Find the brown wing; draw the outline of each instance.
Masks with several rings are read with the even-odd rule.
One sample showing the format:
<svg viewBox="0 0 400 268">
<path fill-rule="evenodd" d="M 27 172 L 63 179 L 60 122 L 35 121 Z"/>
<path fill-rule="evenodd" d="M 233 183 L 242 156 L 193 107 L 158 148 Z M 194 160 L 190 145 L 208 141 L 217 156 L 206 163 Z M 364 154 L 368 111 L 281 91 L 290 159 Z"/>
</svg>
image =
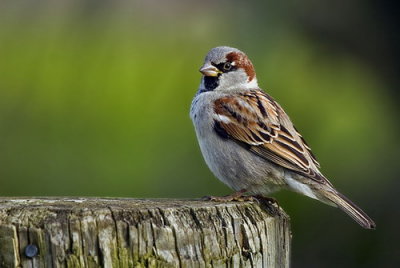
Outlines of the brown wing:
<svg viewBox="0 0 400 268">
<path fill-rule="evenodd" d="M 318 170 L 319 164 L 313 155 L 310 149 L 301 136 L 294 127 L 289 118 L 280 106 L 267 94 L 259 90 L 251 90 L 244 93 L 239 93 L 233 96 L 222 97 L 214 102 L 215 120 L 214 128 L 220 136 L 233 139 L 238 142 L 245 145 L 251 151 L 257 155 L 274 163 L 321 183 L 329 183 Z"/>
</svg>

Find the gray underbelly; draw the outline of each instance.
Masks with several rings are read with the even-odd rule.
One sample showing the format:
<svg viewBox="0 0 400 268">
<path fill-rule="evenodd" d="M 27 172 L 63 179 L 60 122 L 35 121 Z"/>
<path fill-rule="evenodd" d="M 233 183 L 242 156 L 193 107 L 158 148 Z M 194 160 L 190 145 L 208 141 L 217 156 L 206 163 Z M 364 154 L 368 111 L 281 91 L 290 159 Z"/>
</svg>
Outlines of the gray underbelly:
<svg viewBox="0 0 400 268">
<path fill-rule="evenodd" d="M 200 147 L 207 164 L 216 177 L 236 191 L 246 189 L 249 193 L 266 195 L 279 189 L 286 185 L 284 178 L 284 169 L 262 158 L 247 150 L 237 143 L 231 140 L 226 140 L 222 139 L 212 132 L 207 139 L 203 139 L 200 143 Z"/>
</svg>

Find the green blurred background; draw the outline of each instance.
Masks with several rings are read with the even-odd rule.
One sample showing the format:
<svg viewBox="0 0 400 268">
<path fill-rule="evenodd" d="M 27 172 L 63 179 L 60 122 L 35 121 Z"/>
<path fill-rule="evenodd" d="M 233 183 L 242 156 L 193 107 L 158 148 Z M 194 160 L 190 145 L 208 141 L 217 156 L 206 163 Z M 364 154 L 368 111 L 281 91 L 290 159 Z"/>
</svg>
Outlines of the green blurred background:
<svg viewBox="0 0 400 268">
<path fill-rule="evenodd" d="M 321 162 L 323 171 L 339 189 L 366 210 L 377 223 L 377 231 L 364 231 L 340 211 L 293 193 L 283 192 L 275 195 L 281 205 L 291 215 L 293 232 L 292 267 L 393 267 L 399 263 L 399 194 L 400 184 L 398 179 L 399 123 L 398 91 L 400 63 L 397 6 L 371 1 L 266 1 L 164 1 L 160 0 L 134 1 L 44 1 L 0 1 L 0 196 L 97 196 L 197 198 L 206 195 L 225 195 L 231 191 L 213 176 L 203 161 L 188 114 L 191 101 L 200 81 L 199 68 L 207 51 L 214 46 L 223 45 L 238 47 L 249 55 L 257 69 L 259 84 L 285 108 Z"/>
</svg>

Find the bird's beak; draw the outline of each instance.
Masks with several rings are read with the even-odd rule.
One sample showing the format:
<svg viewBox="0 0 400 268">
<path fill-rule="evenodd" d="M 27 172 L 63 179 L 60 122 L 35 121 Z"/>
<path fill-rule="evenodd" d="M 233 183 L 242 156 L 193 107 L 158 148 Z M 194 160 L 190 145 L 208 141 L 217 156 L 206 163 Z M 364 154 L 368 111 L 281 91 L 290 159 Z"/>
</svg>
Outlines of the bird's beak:
<svg viewBox="0 0 400 268">
<path fill-rule="evenodd" d="M 205 63 L 200 69 L 199 71 L 205 76 L 209 76 L 214 77 L 218 76 L 221 72 L 219 69 L 209 63 Z"/>
</svg>

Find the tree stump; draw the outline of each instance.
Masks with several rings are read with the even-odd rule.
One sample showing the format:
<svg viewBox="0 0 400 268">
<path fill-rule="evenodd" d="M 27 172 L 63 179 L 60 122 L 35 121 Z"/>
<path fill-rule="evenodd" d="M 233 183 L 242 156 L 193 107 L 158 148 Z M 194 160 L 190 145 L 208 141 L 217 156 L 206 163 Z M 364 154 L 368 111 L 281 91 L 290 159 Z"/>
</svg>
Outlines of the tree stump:
<svg viewBox="0 0 400 268">
<path fill-rule="evenodd" d="M 163 199 L 151 200 L 120 198 L 55 198 L 0 198 L 0 268 L 15 267 L 194 267 L 289 267 L 290 229 L 288 216 L 276 205 L 253 202 L 234 202 L 220 203 L 196 200 L 177 200 Z"/>
</svg>

